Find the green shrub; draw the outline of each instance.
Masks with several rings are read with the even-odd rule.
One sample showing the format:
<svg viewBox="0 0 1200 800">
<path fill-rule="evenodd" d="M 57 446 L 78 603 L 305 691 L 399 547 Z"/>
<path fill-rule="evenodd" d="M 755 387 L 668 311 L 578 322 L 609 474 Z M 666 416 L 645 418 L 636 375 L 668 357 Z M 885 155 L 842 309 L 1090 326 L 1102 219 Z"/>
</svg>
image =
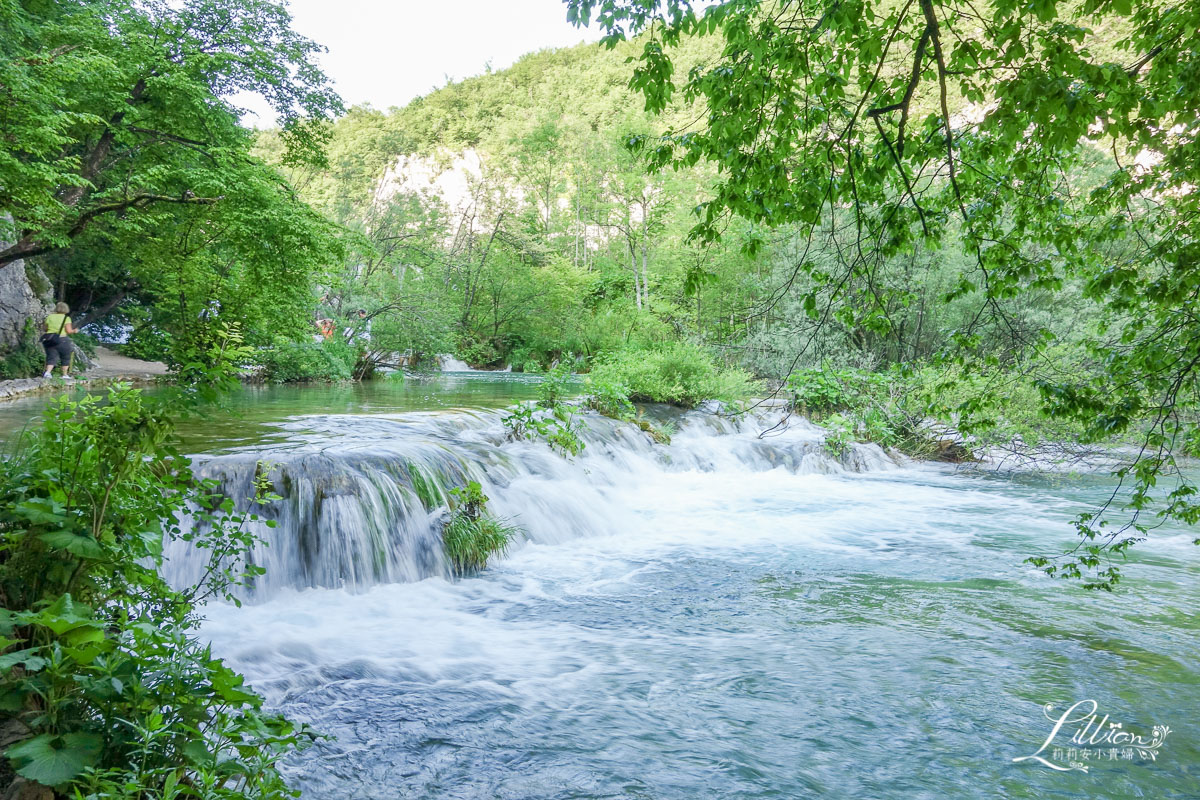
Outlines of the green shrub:
<svg viewBox="0 0 1200 800">
<path fill-rule="evenodd" d="M 501 357 L 491 342 L 475 339 L 469 339 L 460 342 L 455 352 L 456 356 L 470 365 L 480 365 L 489 366 L 495 364 Z"/>
<path fill-rule="evenodd" d="M 484 569 L 491 555 L 503 553 L 520 530 L 489 515 L 486 511 L 487 498 L 478 482 L 471 481 L 466 486 L 450 490 L 452 509 L 451 518 L 442 532 L 446 555 L 455 574 L 460 576 Z"/>
<path fill-rule="evenodd" d="M 325 341 L 281 342 L 269 349 L 258 351 L 257 360 L 264 368 L 264 379 L 274 383 L 313 381 L 329 382 L 350 380 L 353 375 L 353 369 L 357 356 L 351 345 L 336 337 Z"/>
<path fill-rule="evenodd" d="M 576 380 L 571 368 L 574 358 L 568 355 L 550 370 L 546 374 L 538 386 L 539 405 L 544 408 L 553 409 L 560 405 L 570 394 Z"/>
<path fill-rule="evenodd" d="M 38 340 L 39 335 L 33 321 L 27 320 L 22 332 L 20 342 L 14 350 L 6 354 L 0 362 L 0 379 L 11 379 L 32 377 L 42 374 L 45 364 L 45 352 Z"/>
<path fill-rule="evenodd" d="M 99 344 L 98 340 L 90 334 L 79 330 L 77 333 L 71 335 L 72 342 L 89 358 L 94 358 L 96 354 L 96 349 Z"/>
<path fill-rule="evenodd" d="M 618 380 L 605 378 L 592 373 L 586 380 L 587 393 L 586 402 L 588 406 L 602 415 L 619 420 L 629 420 L 635 416 L 635 408 L 630 398 L 631 390 L 628 385 Z"/>
<path fill-rule="evenodd" d="M 786 382 L 793 408 L 826 428 L 826 449 L 836 457 L 842 457 L 854 441 L 873 442 L 885 448 L 894 448 L 916 458 L 931 457 L 938 449 L 939 443 L 924 422 L 928 415 L 927 391 L 924 383 L 929 377 L 894 369 L 885 373 L 851 369 L 838 369 L 826 364 L 820 368 L 807 368 L 793 373 Z"/>
<path fill-rule="evenodd" d="M 531 404 L 520 404 L 502 421 L 511 440 L 530 440 L 543 439 L 554 449 L 565 455 L 577 456 L 586 446 L 580 435 L 584 428 L 583 423 L 576 419 L 570 408 L 565 405 L 560 405 L 548 410 L 540 410 Z"/>
<path fill-rule="evenodd" d="M 118 386 L 106 398 L 60 399 L 47 410 L 43 424 L 16 453 L 0 462 L 0 701 L 9 719 L 6 765 L 23 780 L 54 788 L 55 796 L 122 798 L 169 797 L 283 798 L 292 796 L 276 769 L 279 758 L 314 738 L 309 730 L 262 711 L 262 700 L 197 637 L 197 605 L 208 597 L 232 599 L 232 592 L 262 571 L 245 563 L 256 541 L 246 526 L 255 516 L 237 512 L 213 482 L 198 481 L 172 446 L 172 425 L 166 409 L 180 402 L 183 395 L 155 400 Z M 199 585 L 175 591 L 158 575 L 165 541 L 185 539 L 208 554 L 206 576 Z M 257 501 L 268 502 L 266 477 L 259 475 Z M 200 524 L 185 529 L 185 514 Z"/>
<path fill-rule="evenodd" d="M 630 401 L 666 403 L 690 409 L 709 399 L 732 402 L 746 398 L 754 391 L 754 385 L 750 375 L 742 370 L 720 366 L 707 351 L 689 342 L 676 342 L 651 349 L 628 349 L 606 354 L 598 359 L 590 374 L 595 385 L 628 386 Z"/>
<path fill-rule="evenodd" d="M 130 304 L 121 309 L 131 328 L 127 341 L 118 347 L 120 353 L 128 357 L 143 360 L 168 362 L 174 336 L 155 323 L 149 310 L 143 306 Z"/>
<path fill-rule="evenodd" d="M 856 432 L 857 424 L 853 419 L 840 413 L 835 413 L 822 420 L 822 424 L 826 429 L 827 433 L 824 442 L 825 449 L 836 458 L 842 458 L 856 439 Z"/>
<path fill-rule="evenodd" d="M 867 389 L 879 387 L 878 376 L 862 371 L 846 369 L 834 369 L 827 363 L 821 367 L 798 370 L 790 375 L 786 384 L 794 408 L 804 414 L 823 415 L 845 410 L 859 403 L 864 396 L 871 393 Z"/>
</svg>

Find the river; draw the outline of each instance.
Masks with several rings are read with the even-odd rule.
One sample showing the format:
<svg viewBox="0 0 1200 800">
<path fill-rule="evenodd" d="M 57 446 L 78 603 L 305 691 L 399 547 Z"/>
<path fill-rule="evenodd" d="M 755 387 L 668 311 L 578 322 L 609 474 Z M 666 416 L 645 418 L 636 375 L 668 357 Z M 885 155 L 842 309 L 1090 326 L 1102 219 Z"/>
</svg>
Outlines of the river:
<svg viewBox="0 0 1200 800">
<path fill-rule="evenodd" d="M 590 415 L 584 454 L 567 460 L 540 444 L 505 440 L 499 407 L 533 393 L 520 377 L 452 376 L 349 388 L 246 390 L 224 422 L 186 429 L 200 473 L 242 494 L 260 461 L 270 462 L 282 499 L 256 558 L 269 571 L 242 607 L 210 605 L 203 631 L 219 654 L 244 673 L 272 706 L 335 737 L 291 759 L 285 771 L 308 799 L 643 798 L 1200 798 L 1200 650 L 1195 613 L 1200 595 L 1200 558 L 1190 530 L 1163 528 L 1132 554 L 1117 593 L 1099 595 L 1042 575 L 1021 560 L 1071 545 L 1070 518 L 1110 490 L 1106 476 L 1005 475 L 893 460 L 874 447 L 857 447 L 839 461 L 823 452 L 820 429 L 796 419 L 785 432 L 759 436 L 779 415 L 766 412 L 738 421 L 701 413 L 670 415 L 676 430 L 671 446 L 657 446 L 642 432 Z M 481 481 L 497 513 L 526 528 L 528 538 L 476 577 L 453 581 L 439 549 L 439 511 L 420 501 L 414 473 L 444 488 L 470 477 Z M 1063 711 L 1090 700 L 1109 733 L 1170 728 L 1161 744 L 1143 750 L 1067 741 L 1082 723 L 1067 724 L 1041 756 L 1070 772 L 1012 759 L 1037 753 Z M 167 572 L 185 582 L 195 564 L 177 547 Z"/>
</svg>

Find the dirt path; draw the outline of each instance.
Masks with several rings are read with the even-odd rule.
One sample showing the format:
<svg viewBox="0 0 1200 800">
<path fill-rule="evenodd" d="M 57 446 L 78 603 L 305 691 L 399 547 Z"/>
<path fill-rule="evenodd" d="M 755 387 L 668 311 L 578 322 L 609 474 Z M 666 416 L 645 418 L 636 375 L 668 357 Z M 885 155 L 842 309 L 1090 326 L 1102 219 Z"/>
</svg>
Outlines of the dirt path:
<svg viewBox="0 0 1200 800">
<path fill-rule="evenodd" d="M 90 368 L 75 380 L 75 385 L 87 386 L 96 383 L 124 380 L 135 382 L 149 381 L 167 374 L 168 367 L 160 362 L 144 361 L 127 357 L 101 346 L 97 348 Z M 0 381 L 0 401 L 46 392 L 61 390 L 63 383 L 57 380 L 47 380 L 40 378 Z"/>
<path fill-rule="evenodd" d="M 105 379 L 129 377 L 148 378 L 167 374 L 168 370 L 167 366 L 161 362 L 152 362 L 129 358 L 107 348 L 99 346 L 93 359 L 93 366 L 84 373 L 84 379 Z"/>
</svg>

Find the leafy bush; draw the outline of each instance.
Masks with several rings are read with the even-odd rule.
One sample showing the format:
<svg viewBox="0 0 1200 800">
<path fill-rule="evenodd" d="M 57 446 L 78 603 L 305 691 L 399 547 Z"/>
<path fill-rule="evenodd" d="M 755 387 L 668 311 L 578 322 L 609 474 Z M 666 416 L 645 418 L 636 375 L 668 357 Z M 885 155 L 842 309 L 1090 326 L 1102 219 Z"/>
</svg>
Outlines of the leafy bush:
<svg viewBox="0 0 1200 800">
<path fill-rule="evenodd" d="M 481 484 L 472 480 L 464 487 L 450 489 L 452 515 L 443 532 L 445 551 L 455 574 L 464 575 L 484 569 L 491 556 L 505 551 L 518 532 L 517 528 L 492 517 L 486 513 L 486 505 L 489 499 L 482 491 Z"/>
<path fill-rule="evenodd" d="M 491 342 L 478 339 L 468 339 L 460 342 L 455 350 L 456 356 L 470 365 L 482 365 L 486 366 L 494 364 L 499 360 L 500 356 L 495 347 Z"/>
<path fill-rule="evenodd" d="M 126 341 L 119 346 L 119 351 L 127 357 L 152 361 L 167 361 L 172 344 L 173 336 L 154 321 L 150 309 L 134 304 L 126 304 L 121 307 L 121 314 L 127 321 L 130 327 Z"/>
<path fill-rule="evenodd" d="M 265 380 L 276 383 L 311 381 L 322 381 L 329 382 L 351 380 L 357 355 L 351 346 L 339 337 L 324 341 L 280 342 L 273 347 L 258 353 L 257 360 L 264 368 Z"/>
<path fill-rule="evenodd" d="M 98 339 L 89 333 L 83 331 L 79 331 L 71 335 L 72 342 L 89 358 L 94 358 L 96 353 L 96 349 L 99 344 Z"/>
<path fill-rule="evenodd" d="M 540 410 L 529 404 L 521 404 L 516 406 L 511 414 L 503 419 L 503 423 L 508 432 L 509 438 L 513 440 L 534 440 L 540 438 L 564 455 L 576 456 L 584 450 L 585 444 L 580 435 L 584 428 L 583 423 L 576 418 L 567 405 L 558 405 L 548 410 Z"/>
<path fill-rule="evenodd" d="M 753 392 L 754 386 L 750 375 L 741 369 L 721 367 L 703 348 L 688 342 L 676 342 L 652 349 L 627 349 L 607 354 L 599 358 L 591 373 L 595 385 L 628 386 L 630 401 L 659 402 L 691 408 L 707 400 L 735 401 L 743 399 Z"/>
<path fill-rule="evenodd" d="M 280 798 L 293 796 L 275 769 L 282 755 L 314 738 L 309 730 L 262 711 L 262 701 L 196 637 L 197 604 L 210 596 L 232 599 L 232 591 L 261 571 L 244 565 L 255 540 L 246 528 L 253 515 L 238 513 L 212 482 L 196 481 L 187 464 L 172 448 L 172 423 L 166 412 L 181 396 L 153 400 L 129 388 L 115 387 L 102 404 L 98 397 L 57 401 L 47 410 L 42 427 L 28 436 L 22 449 L 0 463 L 0 701 L 11 720 L 5 734 L 16 738 L 3 753 L 17 780 L 52 787 L 58 796 Z M 158 574 L 165 540 L 186 539 L 209 554 L 207 575 L 199 585 L 174 591 Z M 188 515 L 204 524 L 184 530 L 183 521 Z M 259 481 L 259 502 L 272 501 L 262 493 L 266 478 Z"/>
<path fill-rule="evenodd" d="M 881 375 L 853 369 L 835 369 L 827 363 L 821 367 L 798 370 L 790 375 L 786 383 L 793 407 L 805 414 L 823 415 L 846 410 L 860 403 L 862 399 L 882 388 L 886 382 Z"/>
<path fill-rule="evenodd" d="M 854 441 L 874 442 L 886 448 L 895 448 L 911 456 L 920 458 L 931 457 L 939 450 L 939 442 L 925 423 L 929 413 L 928 394 L 924 383 L 930 376 L 903 372 L 899 368 L 883 373 L 844 368 L 838 369 L 826 364 L 820 368 L 808 368 L 793 373 L 786 382 L 793 408 L 827 428 L 825 447 L 835 456 L 842 457 Z"/>
<path fill-rule="evenodd" d="M 827 451 L 836 458 L 843 457 L 855 440 L 857 425 L 853 419 L 841 413 L 835 413 L 821 421 L 826 430 L 824 445 Z"/>
<path fill-rule="evenodd" d="M 647 434 L 658 444 L 670 445 L 673 428 L 670 424 L 659 426 L 644 418 L 629 398 L 630 390 L 627 385 L 589 376 L 587 384 L 590 391 L 585 401 L 588 406 L 602 415 L 621 421 L 631 423 Z"/>
<path fill-rule="evenodd" d="M 45 353 L 38 341 L 38 334 L 32 321 L 27 321 L 23 329 L 19 345 L 0 360 L 0 379 L 10 379 L 31 377 L 42 374 L 45 363 Z"/>
<path fill-rule="evenodd" d="M 631 390 L 628 385 L 618 380 L 608 379 L 593 374 L 588 376 L 586 383 L 588 391 L 586 402 L 589 407 L 601 414 L 619 420 L 624 420 L 633 418 L 635 414 L 635 407 L 630 398 Z"/>
<path fill-rule="evenodd" d="M 558 407 L 571 392 L 572 387 L 575 382 L 575 378 L 571 368 L 574 358 L 569 355 L 548 371 L 538 386 L 539 404 L 544 408 L 552 409 Z"/>
</svg>

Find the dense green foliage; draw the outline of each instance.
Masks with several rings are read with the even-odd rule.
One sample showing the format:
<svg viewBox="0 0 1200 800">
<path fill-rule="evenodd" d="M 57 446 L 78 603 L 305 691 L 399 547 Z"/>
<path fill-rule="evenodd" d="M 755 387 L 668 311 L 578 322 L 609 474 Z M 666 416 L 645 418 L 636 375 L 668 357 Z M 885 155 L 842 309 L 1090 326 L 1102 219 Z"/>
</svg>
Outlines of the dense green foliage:
<svg viewBox="0 0 1200 800">
<path fill-rule="evenodd" d="M 197 638 L 197 605 L 209 597 L 232 600 L 234 591 L 259 571 L 244 562 L 254 542 L 244 515 L 212 484 L 197 480 L 173 445 L 172 418 L 199 400 L 212 399 L 235 383 L 236 371 L 253 360 L 253 346 L 309 338 L 315 276 L 341 255 L 337 230 L 297 198 L 278 169 L 251 155 L 254 134 L 240 126 L 232 97 L 241 90 L 265 96 L 284 121 L 282 137 L 288 163 L 319 163 L 323 119 L 339 105 L 312 59 L 318 47 L 291 31 L 284 6 L 267 0 L 0 3 L 0 84 L 6 91 L 0 122 L 0 269 L 21 270 L 39 292 L 45 275 L 58 298 L 70 302 L 77 327 L 105 317 L 110 327 L 131 323 L 133 350 L 169 361 L 181 388 L 158 401 L 118 387 L 106 399 L 60 400 L 49 409 L 41 427 L 0 463 L 0 703 L 5 713 L 0 779 L 5 795 L 95 797 L 279 798 L 293 796 L 275 768 L 278 759 L 313 738 L 310 731 L 262 711 L 262 701 Z M 208 570 L 197 586 L 172 588 L 159 575 L 164 545 L 180 539 L 208 554 Z M 5 374 L 31 374 L 40 364 L 33 319 L 21 350 L 4 355 Z M 263 477 L 257 502 L 270 502 Z"/>
<path fill-rule="evenodd" d="M 707 400 L 735 401 L 748 397 L 752 390 L 751 376 L 737 368 L 723 368 L 703 349 L 687 341 L 680 341 L 652 349 L 629 348 L 611 352 L 600 357 L 592 368 L 591 379 L 597 386 L 605 387 L 603 395 L 610 398 L 615 387 L 624 387 L 627 400 L 642 402 L 660 402 L 691 408 Z"/>
<path fill-rule="evenodd" d="M 77 326 L 114 314 L 135 326 L 154 357 L 177 361 L 177 350 L 204 347 L 214 319 L 240 323 L 251 345 L 309 333 L 313 281 L 341 250 L 335 229 L 296 197 L 277 169 L 252 156 L 253 133 L 240 126 L 233 96 L 246 91 L 265 97 L 285 122 L 281 136 L 288 163 L 319 163 L 322 131 L 317 122 L 340 108 L 312 59 L 320 48 L 291 31 L 284 6 L 269 0 L 190 0 L 173 4 L 103 0 L 99 2 L 6 3 L 0 10 L 0 85 L 8 87 L 6 111 L 0 117 L 0 134 L 8 144 L 0 159 L 0 269 L 21 269 L 19 259 L 34 259 L 61 299 L 71 304 Z"/>
<path fill-rule="evenodd" d="M 478 482 L 472 481 L 465 486 L 450 490 L 452 510 L 451 516 L 444 529 L 443 536 L 446 556 L 456 574 L 461 575 L 473 573 L 485 568 L 490 557 L 504 552 L 515 536 L 519 533 L 519 529 L 493 517 L 485 511 L 488 499 Z"/>
<path fill-rule="evenodd" d="M 261 711 L 262 701 L 196 637 L 196 604 L 209 596 L 225 598 L 257 572 L 243 561 L 255 541 L 245 526 L 254 516 L 235 512 L 233 501 L 191 474 L 187 460 L 173 450 L 169 408 L 177 408 L 176 401 L 155 401 L 119 386 L 103 401 L 91 395 L 77 402 L 61 399 L 47 410 L 41 428 L 0 464 L 0 700 L 9 719 L 4 725 L 6 765 L 23 779 L 52 787 L 70 796 L 129 798 L 188 796 L 214 798 L 292 796 L 273 767 L 280 756 L 312 737 L 307 731 Z M 173 589 L 158 575 L 165 543 L 181 537 L 209 554 L 207 576 L 196 586 Z"/>
<path fill-rule="evenodd" d="M 38 332 L 30 320 L 25 326 L 21 336 L 21 341 L 17 347 L 0 358 L 0 379 L 19 378 L 39 374 L 45 363 L 45 357 L 43 349 L 38 343 Z"/>
<path fill-rule="evenodd" d="M 353 334 L 363 329 L 355 310 L 366 309 L 371 325 L 371 358 L 394 365 L 397 352 L 419 359 L 449 351 L 477 366 L 511 366 L 518 370 L 541 371 L 570 351 L 585 359 L 634 344 L 651 349 L 687 333 L 724 337 L 737 301 L 689 281 L 689 272 L 697 263 L 734 280 L 754 263 L 733 247 L 690 247 L 684 243 L 694 199 L 708 178 L 698 171 L 651 178 L 623 145 L 631 130 L 654 130 L 652 120 L 633 110 L 620 58 L 591 46 L 530 54 L 510 69 L 452 84 L 389 114 L 357 107 L 332 125 L 327 168 L 299 167 L 287 172 L 306 200 L 354 232 L 340 271 L 330 276 L 324 312 Z M 264 157 L 282 161 L 282 147 L 274 133 L 265 133 L 259 144 Z"/>
<path fill-rule="evenodd" d="M 320 381 L 329 382 L 351 380 L 356 356 L 351 346 L 343 340 L 332 339 L 320 342 L 310 341 L 289 342 L 284 340 L 272 347 L 262 349 L 254 355 L 263 369 L 263 379 L 274 383 Z"/>
<path fill-rule="evenodd" d="M 787 388 L 793 409 L 829 429 L 826 445 L 837 455 L 842 455 L 849 443 L 856 441 L 874 442 L 886 448 L 899 450 L 912 457 L 929 458 L 952 450 L 956 454 L 966 449 L 948 439 L 942 447 L 935 429 L 929 425 L 927 416 L 930 400 L 928 388 L 923 382 L 928 376 L 894 370 L 887 374 L 850 369 L 838 369 L 827 363 L 820 367 L 798 370 L 789 377 Z"/>
<path fill-rule="evenodd" d="M 1151 513 L 1192 523 L 1200 519 L 1195 486 L 1174 457 L 1198 436 L 1200 322 L 1192 312 L 1200 287 L 1198 262 L 1200 106 L 1200 6 L 1146 1 L 1021 4 L 999 0 L 980 5 L 952 0 L 856 2 L 729 0 L 701 5 L 685 0 L 567 0 L 572 19 L 598 19 L 611 47 L 624 48 L 627 34 L 642 35 L 630 85 L 644 96 L 647 110 L 670 114 L 674 97 L 704 107 L 697 124 L 668 126 L 662 134 L 633 139 L 655 170 L 713 164 L 720 175 L 700 208 L 692 241 L 721 242 L 731 217 L 755 226 L 745 249 L 756 253 L 782 228 L 802 243 L 771 309 L 790 294 L 797 319 L 848 326 L 866 355 L 895 357 L 869 347 L 869 338 L 894 338 L 915 302 L 969 302 L 966 324 L 948 330 L 943 351 L 960 375 L 994 370 L 1008 359 L 1039 392 L 1048 415 L 1077 425 L 1084 443 L 1130 434 L 1141 439 L 1140 453 L 1116 473 L 1133 487 L 1125 523 L 1099 512 L 1079 517 L 1080 546 L 1064 559 L 1035 558 L 1048 572 L 1086 578 L 1089 587 L 1110 589 L 1120 576 L 1118 557 L 1152 528 Z M 957 252 L 944 296 L 932 295 L 897 280 L 900 265 L 949 248 Z M 1047 303 L 1088 320 L 1069 336 L 1025 313 Z M 973 428 L 987 399 L 975 396 L 953 409 L 956 423 Z M 689 70 L 693 42 L 708 39 L 720 55 Z M 1086 369 L 1060 370 L 1050 341 L 1069 342 L 1070 360 Z M 1162 481 L 1176 484 L 1164 494 L 1155 490 Z"/>
</svg>

